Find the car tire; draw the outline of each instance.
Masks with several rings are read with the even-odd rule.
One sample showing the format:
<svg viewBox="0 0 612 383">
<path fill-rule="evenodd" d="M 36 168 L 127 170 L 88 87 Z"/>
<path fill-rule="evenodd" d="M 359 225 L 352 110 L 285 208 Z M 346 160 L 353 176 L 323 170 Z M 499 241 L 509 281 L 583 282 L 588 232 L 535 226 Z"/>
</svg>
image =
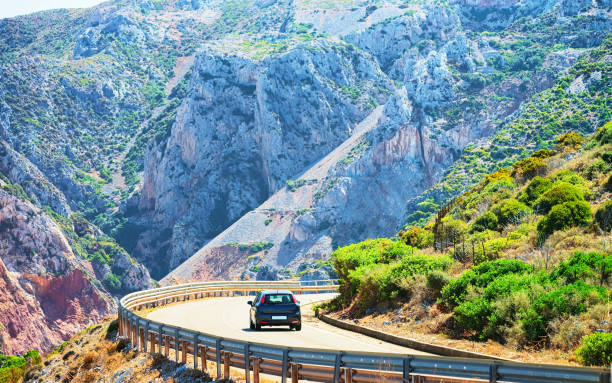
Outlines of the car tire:
<svg viewBox="0 0 612 383">
<path fill-rule="evenodd" d="M 259 331 L 261 330 L 261 326 L 260 324 L 256 324 L 255 327 L 255 331 Z"/>
<path fill-rule="evenodd" d="M 296 331 L 301 331 L 301 327 L 302 327 L 300 323 L 299 325 L 297 325 L 294 327 Z"/>
</svg>

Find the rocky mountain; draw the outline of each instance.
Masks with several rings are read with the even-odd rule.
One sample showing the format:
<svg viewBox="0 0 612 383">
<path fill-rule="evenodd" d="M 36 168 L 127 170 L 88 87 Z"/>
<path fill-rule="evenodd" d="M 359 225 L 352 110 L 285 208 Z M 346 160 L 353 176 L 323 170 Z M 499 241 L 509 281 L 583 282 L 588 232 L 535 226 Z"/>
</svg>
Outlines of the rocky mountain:
<svg viewBox="0 0 612 383">
<path fill-rule="evenodd" d="M 609 46 L 605 40 L 611 28 L 609 0 L 418 1 L 252 0 L 113 0 L 89 9 L 48 11 L 0 21 L 0 165 L 8 212 L 28 208 L 35 220 L 12 221 L 0 231 L 0 241 L 12 242 L 0 254 L 12 284 L 9 300 L 21 298 L 22 307 L 44 307 L 44 296 L 15 283 L 26 273 L 28 280 L 83 271 L 86 281 L 104 298 L 151 286 L 151 276 L 165 283 L 194 279 L 324 277 L 331 271 L 326 261 L 334 248 L 370 237 L 394 235 L 405 223 L 423 223 L 441 205 L 479 180 L 485 173 L 551 145 L 556 134 L 571 130 L 590 132 L 608 117 L 605 105 L 609 95 Z M 59 258 L 13 237 L 12 231 L 23 233 L 55 232 L 63 247 Z M 57 259 L 72 259 L 61 269 L 42 265 Z M 41 311 L 48 324 L 62 316 Z M 85 307 L 93 294 L 74 296 Z M 115 309 L 111 302 L 99 314 Z"/>
<path fill-rule="evenodd" d="M 0 351 L 5 354 L 22 353 L 31 348 L 47 351 L 69 338 L 82 327 L 99 321 L 116 309 L 115 303 L 110 296 L 94 278 L 95 274 L 92 264 L 76 257 L 58 225 L 47 215 L 27 201 L 23 201 L 6 191 L 7 185 L 4 181 L 0 181 L 4 190 L 0 190 L 0 226 L 2 230 L 0 241 L 0 283 L 3 293 L 0 299 Z"/>
<path fill-rule="evenodd" d="M 191 258 L 164 278 L 163 283 L 212 278 L 284 278 L 317 267 L 317 261 L 326 259 L 334 247 L 370 237 L 395 234 L 406 222 L 425 221 L 442 204 L 476 182 L 484 173 L 538 149 L 552 145 L 553 135 L 577 128 L 573 121 L 579 119 L 578 129 L 586 134 L 607 119 L 605 108 L 594 107 L 609 97 L 607 80 L 588 88 L 589 96 L 581 98 L 582 103 L 565 116 L 558 114 L 552 130 L 541 133 L 542 126 L 534 127 L 531 135 L 520 135 L 516 121 L 525 117 L 525 104 L 546 98 L 546 90 L 574 75 L 580 58 L 602 43 L 610 28 L 608 4 L 595 4 L 578 9 L 559 3 L 518 2 L 499 11 L 496 4 L 452 4 L 403 5 L 403 12 L 373 23 L 359 22 L 339 28 L 326 24 L 325 19 L 310 18 L 312 26 L 356 47 L 356 54 L 372 57 L 392 86 L 386 88 L 386 101 L 361 123 L 368 126 L 362 134 L 358 127 L 351 130 L 351 137 L 339 148 L 293 174 L 278 191 L 208 243 Z M 492 154 L 470 165 L 468 180 L 448 171 L 465 163 L 466 150 L 475 151 L 473 144 Z M 191 231 L 201 223 L 203 216 L 198 214 L 197 221 L 180 221 L 181 234 Z M 587 58 L 603 65 L 602 79 L 607 79 L 607 50 L 605 46 L 603 59 Z M 383 10 L 375 7 L 362 9 L 361 20 Z M 355 95 L 371 94 L 372 87 L 356 85 Z M 474 22 L 479 12 L 488 17 L 480 23 Z M 511 134 L 517 138 L 505 143 L 500 137 Z M 195 235 L 190 243 L 209 236 Z M 510 13 L 511 17 L 494 16 L 499 12 Z M 175 252 L 171 259 L 182 258 Z M 587 38 L 583 30 L 592 31 Z"/>
</svg>

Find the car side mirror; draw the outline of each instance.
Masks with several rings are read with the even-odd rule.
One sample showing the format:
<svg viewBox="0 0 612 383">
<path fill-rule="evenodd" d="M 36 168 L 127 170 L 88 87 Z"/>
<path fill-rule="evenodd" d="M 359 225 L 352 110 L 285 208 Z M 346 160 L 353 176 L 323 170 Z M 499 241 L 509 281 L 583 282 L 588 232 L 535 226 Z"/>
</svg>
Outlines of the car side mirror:
<svg viewBox="0 0 612 383">
<path fill-rule="evenodd" d="M 253 301 L 248 301 L 247 304 L 252 306 L 253 305 Z"/>
<path fill-rule="evenodd" d="M 296 305 L 300 306 L 298 305 L 300 305 L 300 301 L 298 301 L 300 300 L 296 301 Z"/>
</svg>

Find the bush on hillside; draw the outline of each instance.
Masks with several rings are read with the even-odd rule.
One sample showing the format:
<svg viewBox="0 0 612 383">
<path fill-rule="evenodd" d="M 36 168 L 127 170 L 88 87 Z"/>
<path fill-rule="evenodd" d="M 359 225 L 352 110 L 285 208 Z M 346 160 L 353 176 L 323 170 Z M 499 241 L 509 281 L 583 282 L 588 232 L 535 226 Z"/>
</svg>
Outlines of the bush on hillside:
<svg viewBox="0 0 612 383">
<path fill-rule="evenodd" d="M 450 276 L 446 272 L 439 270 L 433 270 L 427 274 L 426 281 L 427 287 L 431 290 L 437 295 L 451 280 Z"/>
<path fill-rule="evenodd" d="M 492 211 L 488 210 L 484 213 L 474 221 L 470 229 L 471 233 L 477 232 L 481 232 L 487 230 L 495 230 L 498 225 L 498 220 L 496 215 Z"/>
<path fill-rule="evenodd" d="M 612 173 L 603 184 L 602 186 L 603 186 L 604 191 L 611 192 L 612 192 Z"/>
<path fill-rule="evenodd" d="M 514 199 L 511 198 L 503 200 L 491 208 L 492 212 L 496 215 L 498 222 L 498 228 L 501 228 L 509 224 L 513 223 L 517 223 L 521 218 L 530 213 L 530 209 L 524 204 Z"/>
<path fill-rule="evenodd" d="M 545 239 L 555 231 L 568 229 L 568 228 L 587 224 L 592 221 L 592 213 L 590 205 L 585 201 L 572 201 L 553 206 L 548 215 L 540 220 L 537 226 L 538 234 L 541 239 Z"/>
<path fill-rule="evenodd" d="M 612 333 L 595 333 L 587 336 L 583 339 L 583 345 L 576 350 L 576 354 L 581 363 L 588 366 L 599 366 L 608 367 L 612 362 Z"/>
<path fill-rule="evenodd" d="M 541 195 L 535 202 L 534 206 L 537 211 L 543 214 L 547 214 L 554 206 L 567 202 L 580 201 L 584 200 L 583 194 L 581 192 L 576 186 L 566 182 L 557 182 L 548 190 Z"/>
<path fill-rule="evenodd" d="M 433 270 L 446 270 L 452 264 L 452 260 L 446 256 L 431 256 L 415 253 L 415 249 L 402 242 L 385 239 L 370 239 L 360 243 L 351 245 L 338 249 L 332 253 L 332 259 L 339 276 L 343 301 L 346 305 L 358 295 L 361 309 L 400 296 L 408 296 L 409 292 L 404 289 L 405 280 L 419 274 L 424 275 Z"/>
<path fill-rule="evenodd" d="M 595 221 L 603 231 L 608 231 L 612 230 L 612 200 L 609 200 L 601 205 L 597 210 L 595 214 Z"/>
<path fill-rule="evenodd" d="M 545 192 L 552 187 L 553 183 L 549 180 L 539 176 L 535 176 L 529 183 L 525 189 L 521 194 L 519 198 L 520 202 L 530 205 L 535 201 Z"/>
<path fill-rule="evenodd" d="M 518 161 L 513 165 L 512 175 L 521 178 L 525 179 L 529 179 L 534 177 L 545 173 L 547 168 L 547 164 L 545 159 L 538 157 L 528 157 L 528 158 Z"/>
<path fill-rule="evenodd" d="M 398 234 L 402 242 L 406 244 L 420 249 L 428 247 L 433 244 L 433 233 L 430 231 L 425 229 L 418 226 L 412 226 L 405 231 L 401 230 Z"/>
<path fill-rule="evenodd" d="M 597 130 L 588 146 L 590 148 L 594 146 L 599 146 L 607 144 L 612 144 L 612 121 L 610 121 L 603 126 L 597 129 Z"/>
<path fill-rule="evenodd" d="M 561 135 L 557 140 L 557 148 L 562 149 L 568 149 L 574 151 L 579 149 L 584 143 L 586 139 L 577 132 L 569 132 Z"/>
<path fill-rule="evenodd" d="M 563 283 L 573 283 L 579 281 L 583 281 L 595 285 L 600 285 L 608 284 L 612 271 L 612 256 L 603 254 L 598 252 L 591 252 L 587 253 L 581 252 L 575 252 L 573 256 L 566 261 L 561 262 L 550 274 L 552 280 Z"/>
<path fill-rule="evenodd" d="M 450 282 L 442 291 L 442 301 L 451 308 L 455 307 L 465 300 L 469 288 L 474 287 L 481 288 L 486 286 L 500 276 L 510 274 L 523 274 L 532 270 L 532 267 L 518 260 L 506 259 L 498 259 L 500 260 L 489 261 L 474 267 L 466 272 L 460 277 Z"/>
<path fill-rule="evenodd" d="M 598 305 L 605 304 L 608 300 L 606 287 L 598 286 L 598 276 L 602 270 L 609 275 L 612 268 L 611 257 L 596 253 L 577 253 L 548 274 L 542 270 L 538 271 L 519 261 L 506 259 L 486 262 L 468 271 L 457 279 L 451 281 L 442 291 L 440 301 L 452 310 L 454 315 L 454 329 L 460 333 L 468 332 L 481 339 L 494 339 L 504 342 L 512 341 L 518 345 L 531 344 L 539 344 L 550 341 L 549 337 L 554 334 L 553 327 L 558 326 L 559 320 L 577 319 L 579 315 Z"/>
</svg>

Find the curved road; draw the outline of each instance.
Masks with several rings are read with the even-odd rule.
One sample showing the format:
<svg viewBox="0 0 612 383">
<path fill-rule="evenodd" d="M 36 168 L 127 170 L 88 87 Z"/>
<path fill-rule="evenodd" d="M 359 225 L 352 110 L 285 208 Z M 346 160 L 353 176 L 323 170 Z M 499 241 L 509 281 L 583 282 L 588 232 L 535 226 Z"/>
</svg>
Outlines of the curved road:
<svg viewBox="0 0 612 383">
<path fill-rule="evenodd" d="M 302 309 L 303 324 L 301 332 L 291 331 L 286 327 L 263 327 L 260 332 L 249 329 L 249 323 L 248 319 L 249 307 L 246 302 L 254 297 L 212 298 L 163 307 L 148 314 L 146 318 L 160 322 L 227 338 L 294 347 L 304 347 L 348 351 L 401 353 L 419 355 L 429 355 L 426 353 L 380 341 L 376 339 L 334 327 L 313 318 L 311 304 L 315 302 L 330 299 L 336 294 L 309 294 L 296 296 L 301 303 Z"/>
</svg>

